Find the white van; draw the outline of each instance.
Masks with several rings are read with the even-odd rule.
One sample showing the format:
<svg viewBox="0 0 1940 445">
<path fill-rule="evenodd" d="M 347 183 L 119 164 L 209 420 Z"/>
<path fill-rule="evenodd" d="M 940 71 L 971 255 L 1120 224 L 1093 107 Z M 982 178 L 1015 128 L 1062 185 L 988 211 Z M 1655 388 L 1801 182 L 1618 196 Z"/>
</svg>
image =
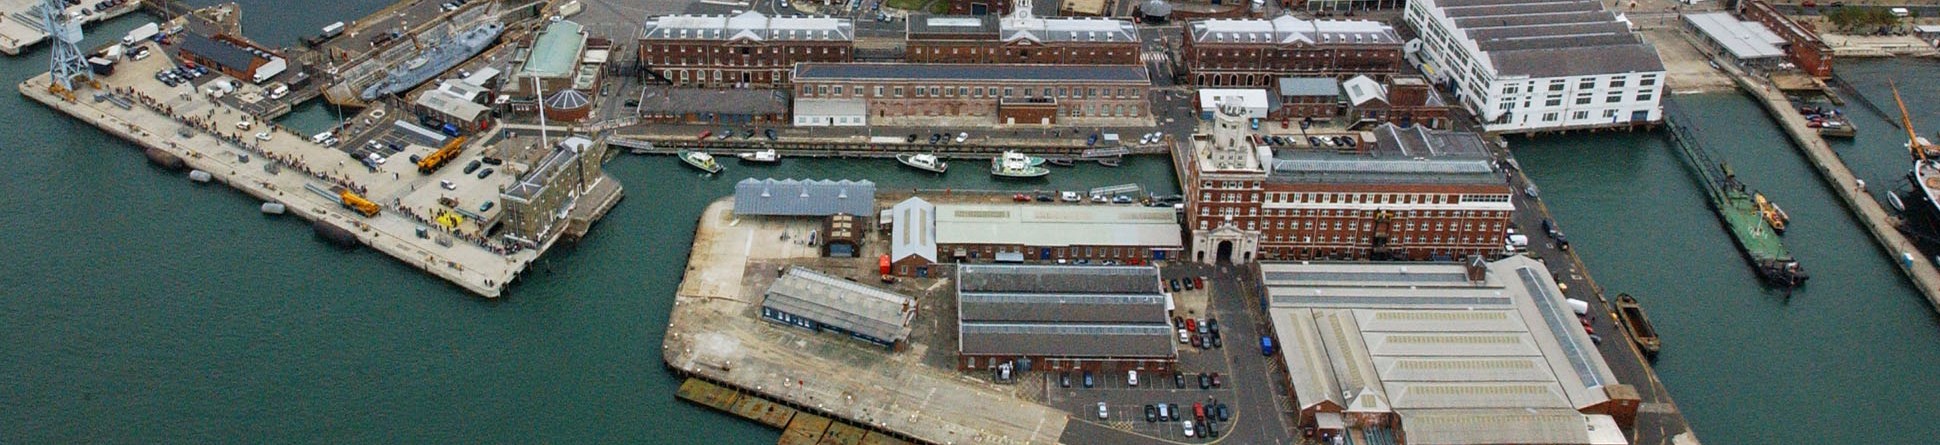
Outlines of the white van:
<svg viewBox="0 0 1940 445">
<path fill-rule="evenodd" d="M 1900 7 L 1896 7 L 1889 10 L 1890 14 L 1895 17 L 1902 18 L 1906 18 L 1910 16 L 1910 12 L 1908 8 Z"/>
</svg>

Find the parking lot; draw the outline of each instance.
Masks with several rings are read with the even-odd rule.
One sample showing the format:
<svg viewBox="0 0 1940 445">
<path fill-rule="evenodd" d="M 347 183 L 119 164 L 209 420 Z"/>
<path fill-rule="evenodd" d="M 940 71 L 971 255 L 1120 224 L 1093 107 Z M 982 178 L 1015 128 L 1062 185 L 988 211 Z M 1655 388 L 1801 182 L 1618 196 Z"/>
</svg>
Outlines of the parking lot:
<svg viewBox="0 0 1940 445">
<path fill-rule="evenodd" d="M 1175 372 L 1139 371 L 1137 386 L 1131 384 L 1126 372 L 1091 372 L 1091 385 L 1087 388 L 1084 371 L 1037 373 L 1045 389 L 1045 403 L 1073 413 L 1076 418 L 1118 431 L 1150 439 L 1184 442 L 1208 441 L 1205 422 L 1195 419 L 1194 404 L 1199 403 L 1208 410 L 1207 417 L 1217 419 L 1217 405 L 1227 405 L 1228 420 L 1213 422 L 1220 438 L 1226 438 L 1242 420 L 1241 392 L 1259 393 L 1269 386 L 1260 386 L 1261 376 L 1249 376 L 1236 381 L 1232 372 L 1239 368 L 1264 368 L 1258 364 L 1236 367 L 1235 362 L 1247 360 L 1263 362 L 1256 346 L 1249 341 L 1232 340 L 1237 331 L 1226 327 L 1230 322 L 1222 320 L 1218 299 L 1231 299 L 1238 288 L 1223 289 L 1210 274 L 1199 279 L 1214 290 L 1196 287 L 1175 292 L 1179 316 L 1194 318 L 1193 328 L 1210 313 L 1220 326 L 1221 348 L 1195 347 L 1191 343 L 1196 336 L 1204 344 L 1212 343 L 1195 332 L 1189 333 L 1187 343 L 1179 344 L 1179 360 Z M 1133 436 L 1081 427 L 1075 421 L 1065 437 L 1070 443 L 1101 443 L 1134 440 Z M 1189 279 L 1210 271 L 1205 268 L 1167 266 L 1162 273 L 1168 284 L 1176 279 Z M 1169 418 L 1148 422 L 1145 409 L 1148 405 L 1167 404 Z M 1279 426 L 1277 409 L 1256 409 L 1269 415 L 1253 417 Z M 1193 420 L 1195 438 L 1184 435 L 1184 420 Z M 1275 439 L 1256 440 L 1250 436 L 1235 443 L 1274 443 Z M 1105 402 L 1106 416 L 1100 420 L 1098 405 Z M 1212 387 L 1212 376 L 1217 373 L 1220 386 Z M 1250 324 L 1242 313 L 1234 322 Z M 1201 375 L 1207 379 L 1206 388 L 1201 386 Z"/>
</svg>

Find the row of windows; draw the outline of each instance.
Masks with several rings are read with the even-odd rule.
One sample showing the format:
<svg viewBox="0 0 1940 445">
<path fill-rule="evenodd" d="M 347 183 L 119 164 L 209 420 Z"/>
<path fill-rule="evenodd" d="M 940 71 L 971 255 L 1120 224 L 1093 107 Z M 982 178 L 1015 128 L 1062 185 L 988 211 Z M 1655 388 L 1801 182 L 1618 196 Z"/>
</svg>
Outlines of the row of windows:
<svg viewBox="0 0 1940 445">
<path fill-rule="evenodd" d="M 1572 113 L 1571 120 L 1578 121 L 1588 119 L 1590 115 L 1588 110 L 1580 110 Z M 1547 122 L 1552 122 L 1557 121 L 1559 117 L 1559 113 L 1555 112 L 1549 112 L 1542 115 L 1542 121 Z M 1618 114 L 1618 110 L 1610 109 L 1602 112 L 1602 119 L 1614 119 Z"/>
<path fill-rule="evenodd" d="M 848 53 L 848 48 L 844 47 L 834 48 L 824 46 L 819 48 L 800 48 L 794 47 L 780 48 L 758 47 L 751 48 L 747 47 L 732 48 L 716 46 L 708 47 L 692 47 L 694 54 L 784 55 L 811 54 L 831 54 L 839 55 Z M 656 45 L 648 54 L 684 54 L 689 53 L 690 45 L 671 46 L 663 45 Z"/>
<path fill-rule="evenodd" d="M 1404 227 L 1393 227 L 1397 233 L 1413 232 L 1417 230 L 1428 232 L 1469 232 L 1480 231 L 1494 233 L 1504 230 L 1502 223 L 1483 223 L 1479 225 L 1465 222 L 1458 228 L 1454 223 L 1436 222 L 1431 225 L 1425 222 L 1419 224 L 1411 221 L 1406 223 Z M 1316 228 L 1315 221 L 1293 221 L 1290 225 L 1288 220 L 1273 220 L 1271 225 L 1263 225 L 1253 220 L 1235 221 L 1232 226 L 1244 230 L 1329 230 L 1329 222 L 1321 221 Z M 1373 224 L 1366 222 L 1345 222 L 1337 220 L 1332 222 L 1331 230 L 1345 230 L 1360 231 L 1373 230 Z M 1209 230 L 1215 226 L 1212 219 L 1200 219 L 1198 225 L 1200 230 Z M 1220 225 L 1225 225 L 1222 220 Z"/>
<path fill-rule="evenodd" d="M 914 48 L 915 55 L 943 55 L 943 48 Z M 979 51 L 975 48 L 966 49 L 957 47 L 953 47 L 948 49 L 950 55 L 976 55 Z M 1090 56 L 1099 56 L 1099 51 L 1092 49 L 1081 54 L 1077 49 L 1071 49 L 1068 55 L 1073 56 L 1085 55 Z M 1022 57 L 1031 57 L 1033 50 L 1023 49 L 1017 53 Z M 989 48 L 982 52 L 989 55 L 998 55 L 998 48 Z M 1103 56 L 1114 57 L 1119 53 L 1115 50 L 1105 50 Z M 1135 49 L 1127 54 L 1137 54 Z"/>
<path fill-rule="evenodd" d="M 1324 243 L 1328 244 L 1349 243 L 1367 244 L 1371 242 L 1371 238 L 1364 236 L 1291 236 L 1279 235 L 1277 236 L 1266 236 L 1264 241 L 1268 242 L 1289 243 Z M 1393 242 L 1404 244 L 1424 243 L 1429 244 L 1466 244 L 1488 243 L 1493 244 L 1488 238 L 1480 237 L 1457 237 L 1449 236 L 1433 237 L 1421 236 L 1394 237 Z"/>
<path fill-rule="evenodd" d="M 894 87 L 853 85 L 802 85 L 799 89 L 799 97 L 905 97 L 906 92 L 913 97 L 1032 98 L 1062 98 L 1083 99 L 1087 98 L 1140 99 L 1142 95 L 1141 88 L 1053 87 L 1001 87 L 940 86 Z"/>
<path fill-rule="evenodd" d="M 1398 56 L 1399 52 L 1391 51 L 1338 51 L 1331 49 L 1321 49 L 1289 50 L 1283 49 L 1267 52 L 1266 57 L 1291 58 L 1317 58 L 1350 57 L 1356 58 L 1375 57 L 1390 58 Z M 1224 57 L 1228 55 L 1226 50 L 1213 50 L 1199 49 L 1192 53 L 1200 57 Z M 1261 55 L 1261 50 L 1252 50 L 1242 51 L 1234 50 L 1231 55 L 1241 57 L 1257 57 Z"/>
<path fill-rule="evenodd" d="M 1606 86 L 1611 89 L 1617 89 L 1626 87 L 1628 81 L 1624 74 L 1607 79 Z M 1547 85 L 1547 91 L 1552 92 L 1563 92 L 1567 84 L 1564 79 L 1551 79 Z M 1641 75 L 1638 85 L 1644 87 L 1655 86 L 1658 74 L 1650 73 Z M 1578 90 L 1593 90 L 1597 84 L 1597 77 L 1588 77 L 1580 80 L 1578 84 Z M 1522 85 L 1511 84 L 1502 87 L 1502 95 L 1507 96 L 1513 96 L 1522 92 Z M 1529 91 L 1533 93 L 1536 91 L 1532 83 Z"/>
</svg>

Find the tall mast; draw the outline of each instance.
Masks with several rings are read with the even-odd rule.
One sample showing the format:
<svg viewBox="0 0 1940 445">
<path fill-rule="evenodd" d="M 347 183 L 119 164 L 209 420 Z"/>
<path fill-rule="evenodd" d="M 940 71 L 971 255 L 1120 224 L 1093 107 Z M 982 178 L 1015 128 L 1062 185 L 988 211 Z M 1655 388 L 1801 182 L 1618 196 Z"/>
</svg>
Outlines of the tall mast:
<svg viewBox="0 0 1940 445">
<path fill-rule="evenodd" d="M 1889 79 L 1889 87 L 1891 87 L 1895 100 L 1901 114 L 1901 126 L 1907 134 L 1908 138 L 1907 147 L 1918 160 L 1926 161 L 1925 152 L 1926 147 L 1921 143 L 1916 131 L 1913 127 L 1909 114 L 1898 90 L 1895 82 Z"/>
</svg>

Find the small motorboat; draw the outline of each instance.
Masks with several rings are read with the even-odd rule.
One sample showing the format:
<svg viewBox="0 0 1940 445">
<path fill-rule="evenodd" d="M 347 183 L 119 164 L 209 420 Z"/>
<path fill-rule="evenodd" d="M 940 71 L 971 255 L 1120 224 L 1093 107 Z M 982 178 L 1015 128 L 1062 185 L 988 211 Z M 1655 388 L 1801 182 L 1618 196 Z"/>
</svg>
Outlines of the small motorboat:
<svg viewBox="0 0 1940 445">
<path fill-rule="evenodd" d="M 994 176 L 1014 178 L 1033 178 L 1046 176 L 1051 172 L 1047 168 L 1032 164 L 1021 155 L 1014 152 L 1005 152 L 1004 155 L 991 160 L 991 172 Z"/>
<path fill-rule="evenodd" d="M 738 158 L 745 162 L 764 163 L 775 163 L 780 160 L 780 156 L 776 150 L 771 149 L 762 150 L 737 154 Z"/>
<path fill-rule="evenodd" d="M 710 174 L 720 173 L 724 168 L 709 154 L 704 152 L 687 150 L 680 150 L 676 155 L 686 164 Z"/>
<path fill-rule="evenodd" d="M 1103 158 L 1096 160 L 1101 166 L 1110 167 L 1119 167 L 1122 163 L 1122 158 Z"/>
<path fill-rule="evenodd" d="M 1067 167 L 1071 167 L 1075 165 L 1075 160 L 1069 158 L 1057 157 L 1055 158 L 1049 158 L 1048 163 L 1055 166 Z"/>
<path fill-rule="evenodd" d="M 921 153 L 909 154 L 911 153 L 903 153 L 895 156 L 898 161 L 904 165 L 926 171 L 937 173 L 945 173 L 949 165 L 933 154 Z"/>
</svg>

